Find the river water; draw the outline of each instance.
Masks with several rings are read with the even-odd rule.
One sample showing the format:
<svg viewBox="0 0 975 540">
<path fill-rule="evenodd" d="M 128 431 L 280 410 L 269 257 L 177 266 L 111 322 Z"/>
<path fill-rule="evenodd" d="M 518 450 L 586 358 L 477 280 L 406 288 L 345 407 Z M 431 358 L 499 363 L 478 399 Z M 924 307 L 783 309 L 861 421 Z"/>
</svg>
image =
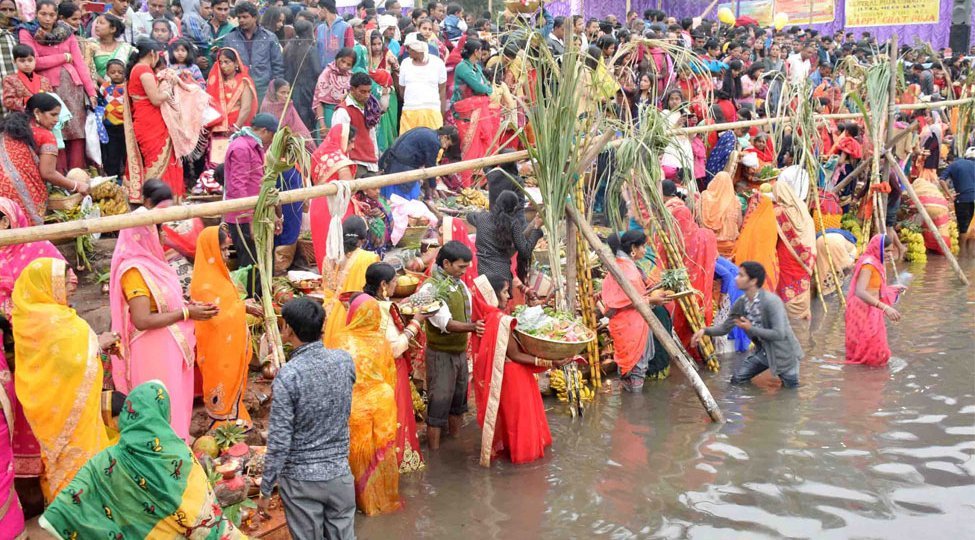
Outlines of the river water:
<svg viewBox="0 0 975 540">
<path fill-rule="evenodd" d="M 482 539 L 575 538 L 887 538 L 975 538 L 975 287 L 964 290 L 943 258 L 931 256 L 927 265 L 906 268 L 916 274 L 912 287 L 897 306 L 906 317 L 889 328 L 893 359 L 882 370 L 843 365 L 844 318 L 835 298 L 824 315 L 817 300 L 812 328 L 796 329 L 807 355 L 801 366 L 801 387 L 796 391 L 782 389 L 766 372 L 750 386 L 729 386 L 731 360 L 724 359 L 721 372 L 703 376 L 729 421 L 721 426 L 710 425 L 690 386 L 675 369 L 667 381 L 648 383 L 640 395 L 620 395 L 618 379 L 612 379 L 582 419 L 572 420 L 557 400 L 545 400 L 554 444 L 545 459 L 519 467 L 502 460 L 487 470 L 478 466 L 479 431 L 475 422 L 466 426 L 458 440 L 448 440 L 437 454 L 427 456 L 427 470 L 401 478 L 400 488 L 406 507 L 395 514 L 371 518 L 356 516 L 359 539 L 404 538 Z M 970 280 L 975 281 L 975 263 L 962 261 Z"/>
</svg>

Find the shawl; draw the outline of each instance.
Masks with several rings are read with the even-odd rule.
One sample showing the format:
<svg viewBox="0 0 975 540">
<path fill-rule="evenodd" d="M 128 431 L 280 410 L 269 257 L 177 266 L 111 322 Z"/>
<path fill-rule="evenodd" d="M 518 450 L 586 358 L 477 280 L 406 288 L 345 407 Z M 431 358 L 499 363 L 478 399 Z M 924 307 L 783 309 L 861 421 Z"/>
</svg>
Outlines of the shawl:
<svg viewBox="0 0 975 540">
<path fill-rule="evenodd" d="M 320 75 L 315 87 L 312 105 L 314 107 L 320 104 L 335 105 L 342 104 L 350 89 L 351 71 L 344 72 L 339 69 L 334 61 L 327 65 Z"/>
<path fill-rule="evenodd" d="M 799 200 L 795 193 L 787 182 L 776 182 L 773 187 L 773 192 L 777 204 L 786 218 L 786 222 L 790 225 L 803 246 L 810 248 L 814 256 L 816 252 L 816 235 L 815 224 L 805 204 Z"/>
<path fill-rule="evenodd" d="M 733 186 L 730 174 L 722 170 L 715 176 L 701 195 L 701 217 L 703 225 L 714 231 L 718 239 L 724 241 L 733 240 L 737 238 L 741 221 L 741 212 L 740 205 Z"/>
<path fill-rule="evenodd" d="M 210 97 L 199 85 L 189 84 L 180 77 L 176 71 L 167 68 L 160 75 L 160 91 L 173 97 L 161 104 L 160 109 L 164 121 L 168 130 L 174 151 L 179 159 L 190 155 L 196 149 L 201 133 L 205 129 L 204 111 L 209 107 Z"/>
<path fill-rule="evenodd" d="M 223 116 L 219 123 L 215 128 L 219 127 L 219 131 L 228 131 L 230 127 L 229 116 L 233 109 L 239 108 L 243 92 L 249 89 L 254 99 L 253 107 L 248 118 L 237 118 L 237 126 L 244 126 L 249 124 L 258 106 L 256 99 L 258 95 L 253 80 L 249 74 L 249 68 L 240 61 L 240 55 L 234 48 L 226 47 L 220 49 L 214 54 L 214 58 L 218 57 L 219 53 L 224 50 L 232 51 L 236 59 L 236 64 L 238 71 L 234 76 L 235 88 L 233 92 L 229 97 L 226 95 L 224 78 L 218 66 L 211 70 L 207 82 L 207 92 L 211 97 L 211 105 L 220 110 Z"/>
<path fill-rule="evenodd" d="M 9 302 L 17 279 L 29 263 L 38 258 L 50 258 L 64 260 L 59 250 L 49 241 L 39 241 L 0 247 L 0 314 L 9 318 L 13 307 Z M 0 197 L 0 214 L 7 217 L 10 229 L 23 228 L 31 226 L 30 220 L 16 202 L 8 198 Z"/>
<path fill-rule="evenodd" d="M 121 342 L 120 349 L 121 355 L 113 364 L 119 372 L 116 381 L 128 380 L 129 363 L 133 360 L 130 356 L 130 344 L 139 332 L 132 323 L 129 305 L 121 286 L 123 274 L 134 268 L 139 272 L 149 289 L 160 313 L 180 311 L 185 305 L 181 283 L 175 270 L 168 264 L 158 231 L 154 225 L 121 229 L 112 258 L 110 280 L 110 303 L 112 319 L 112 331 L 119 334 Z M 193 321 L 181 321 L 166 327 L 182 351 L 182 360 L 187 367 L 192 367 L 194 360 L 195 335 Z M 144 207 L 134 212 L 146 212 Z"/>
<path fill-rule="evenodd" d="M 70 26 L 62 21 L 57 21 L 49 32 L 41 28 L 39 22 L 35 21 L 26 22 L 19 25 L 18 29 L 26 30 L 34 39 L 39 45 L 50 46 L 55 46 L 59 45 L 71 37 L 74 33 Z"/>
<path fill-rule="evenodd" d="M 223 515 L 205 473 L 184 441 L 179 438 L 169 425 L 171 408 L 170 398 L 164 385 L 157 380 L 138 385 L 127 397 L 119 421 L 121 437 L 117 445 L 106 449 L 94 456 L 78 473 L 67 489 L 61 492 L 43 514 L 40 525 L 63 538 L 168 538 L 207 538 L 236 539 L 245 537 Z"/>
<path fill-rule="evenodd" d="M 12 322 L 17 363 L 15 378 L 16 392 L 25 415 L 40 445 L 44 471 L 40 481 L 46 503 L 52 501 L 67 485 L 86 461 L 110 444 L 101 413 L 102 370 L 97 339 L 90 327 L 67 303 L 66 267 L 63 259 L 41 258 L 31 262 L 17 280 L 13 294 Z"/>
<path fill-rule="evenodd" d="M 303 138 L 308 149 L 313 152 L 315 150 L 314 141 L 308 129 L 295 109 L 294 105 L 289 96 L 289 100 L 285 102 L 280 102 L 275 100 L 274 84 L 273 79 L 269 84 L 268 88 L 260 107 L 260 113 L 265 113 L 270 114 L 279 120 L 281 126 L 289 127 L 293 133 Z"/>
</svg>

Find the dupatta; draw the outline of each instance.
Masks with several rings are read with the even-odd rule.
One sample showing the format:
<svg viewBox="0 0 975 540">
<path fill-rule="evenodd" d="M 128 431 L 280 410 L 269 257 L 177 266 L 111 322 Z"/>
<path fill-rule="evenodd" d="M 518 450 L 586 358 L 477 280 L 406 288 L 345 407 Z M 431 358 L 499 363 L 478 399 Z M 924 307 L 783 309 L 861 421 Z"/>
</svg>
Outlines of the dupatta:
<svg viewBox="0 0 975 540">
<path fill-rule="evenodd" d="M 164 385 L 157 380 L 138 385 L 126 398 L 119 420 L 121 435 L 118 444 L 95 455 L 78 473 L 72 482 L 53 501 L 41 518 L 42 527 L 63 538 L 184 538 L 218 538 L 230 540 L 245 537 L 223 515 L 205 473 L 184 441 L 177 436 L 170 426 L 170 398 Z"/>
<path fill-rule="evenodd" d="M 705 191 L 701 195 L 700 207 L 701 211 L 701 220 L 704 226 L 714 231 L 718 241 L 725 242 L 733 242 L 738 238 L 741 222 L 741 208 L 732 183 L 731 176 L 728 172 L 722 171 L 715 175 Z"/>
<path fill-rule="evenodd" d="M 274 81 L 272 80 L 269 84 L 263 100 L 260 105 L 260 113 L 267 113 L 272 115 L 279 120 L 281 126 L 286 126 L 290 128 L 293 133 L 303 138 L 307 149 L 311 152 L 315 151 L 315 143 L 308 129 L 297 112 L 292 101 L 281 102 L 275 100 Z"/>
<path fill-rule="evenodd" d="M 0 247 L 0 314 L 9 317 L 13 308 L 10 301 L 16 280 L 29 263 L 39 258 L 49 258 L 65 260 L 59 250 L 50 241 L 38 241 Z M 0 197 L 0 214 L 7 217 L 11 229 L 31 227 L 31 222 L 18 203 L 5 197 Z"/>
<path fill-rule="evenodd" d="M 80 468 L 93 456 L 108 446 L 109 440 L 101 413 L 102 369 L 97 338 L 89 326 L 67 303 L 64 260 L 41 258 L 30 263 L 17 280 L 13 294 L 14 306 L 12 316 L 17 364 L 15 375 L 15 388 L 25 415 L 40 445 L 45 470 L 40 479 L 45 501 L 50 502 L 72 479 Z"/>
<path fill-rule="evenodd" d="M 132 359 L 131 345 L 144 331 L 137 330 L 132 322 L 128 303 L 122 288 L 122 277 L 129 269 L 136 269 L 144 280 L 160 313 L 182 310 L 185 305 L 181 283 L 175 271 L 167 262 L 159 235 L 154 224 L 139 227 L 127 228 L 120 231 L 112 259 L 110 279 L 110 303 L 112 319 L 112 330 L 120 336 L 120 356 L 113 359 L 113 380 L 117 390 L 126 393 L 131 389 L 130 366 Z M 187 368 L 193 366 L 196 341 L 193 321 L 180 321 L 165 328 L 172 340 L 171 354 L 180 356 Z M 159 351 L 160 357 L 166 361 L 172 361 L 167 351 Z M 143 206 L 136 213 L 146 211 Z M 147 357 L 136 361 L 150 361 Z"/>
<path fill-rule="evenodd" d="M 237 70 L 232 83 L 226 83 L 218 65 L 211 70 L 207 83 L 207 93 L 212 97 L 211 104 L 221 111 L 223 116 L 218 124 L 213 127 L 213 131 L 224 132 L 229 131 L 232 125 L 244 126 L 249 125 L 258 108 L 256 88 L 249 74 L 249 68 L 240 61 L 240 54 L 234 49 L 227 46 L 218 50 L 214 57 L 218 57 L 220 52 L 229 51 L 233 53 Z M 245 91 L 251 91 L 254 105 L 247 118 L 239 118 L 242 96 Z"/>
<path fill-rule="evenodd" d="M 339 172 L 344 168 L 349 168 L 351 176 L 355 176 L 357 165 L 349 157 L 347 153 L 349 134 L 349 126 L 345 124 L 338 124 L 331 127 L 322 143 L 313 153 L 311 157 L 311 176 L 313 185 L 319 185 L 337 180 Z M 309 207 L 309 213 L 315 259 L 319 271 L 323 271 L 323 262 L 326 256 L 328 234 L 331 227 L 331 215 L 328 205 L 328 197 L 319 197 L 311 200 Z M 341 220 L 346 219 L 354 214 L 354 207 L 350 202 Z"/>
<path fill-rule="evenodd" d="M 208 321 L 195 321 L 197 363 L 203 376 L 204 401 L 209 415 L 214 419 L 231 421 L 241 419 L 250 427 L 250 418 L 242 400 L 252 349 L 247 323 L 245 305 L 241 299 L 222 256 L 219 237 L 219 226 L 205 228 L 200 234 L 189 293 L 193 301 L 215 303 L 219 308 L 219 313 Z"/>
</svg>

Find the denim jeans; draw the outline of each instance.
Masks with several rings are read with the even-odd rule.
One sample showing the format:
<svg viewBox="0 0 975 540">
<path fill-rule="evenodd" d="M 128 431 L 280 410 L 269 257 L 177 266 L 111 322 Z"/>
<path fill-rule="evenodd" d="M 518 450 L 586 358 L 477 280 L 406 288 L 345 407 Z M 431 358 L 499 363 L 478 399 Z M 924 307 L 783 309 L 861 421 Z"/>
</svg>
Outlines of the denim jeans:
<svg viewBox="0 0 975 540">
<path fill-rule="evenodd" d="M 764 350 L 759 350 L 745 358 L 736 366 L 731 379 L 731 384 L 744 384 L 748 382 L 753 378 L 769 368 L 768 359 Z M 797 360 L 789 369 L 776 375 L 782 380 L 783 387 L 790 388 L 798 387 L 799 383 L 799 366 Z"/>
</svg>

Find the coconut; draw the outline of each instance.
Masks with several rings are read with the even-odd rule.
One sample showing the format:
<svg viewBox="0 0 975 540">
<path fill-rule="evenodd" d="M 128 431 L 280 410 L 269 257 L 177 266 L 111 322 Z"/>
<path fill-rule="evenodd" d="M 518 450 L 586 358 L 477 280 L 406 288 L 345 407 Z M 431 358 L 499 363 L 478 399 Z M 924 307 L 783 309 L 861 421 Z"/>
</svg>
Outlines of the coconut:
<svg viewBox="0 0 975 540">
<path fill-rule="evenodd" d="M 198 438 L 193 444 L 192 449 L 194 454 L 197 455 L 204 454 L 211 458 L 216 458 L 219 454 L 219 447 L 214 437 L 207 435 Z"/>
<path fill-rule="evenodd" d="M 69 172 L 65 175 L 67 179 L 80 183 L 89 183 L 91 178 L 89 174 L 84 170 L 79 168 L 75 168 L 68 171 Z"/>
</svg>

